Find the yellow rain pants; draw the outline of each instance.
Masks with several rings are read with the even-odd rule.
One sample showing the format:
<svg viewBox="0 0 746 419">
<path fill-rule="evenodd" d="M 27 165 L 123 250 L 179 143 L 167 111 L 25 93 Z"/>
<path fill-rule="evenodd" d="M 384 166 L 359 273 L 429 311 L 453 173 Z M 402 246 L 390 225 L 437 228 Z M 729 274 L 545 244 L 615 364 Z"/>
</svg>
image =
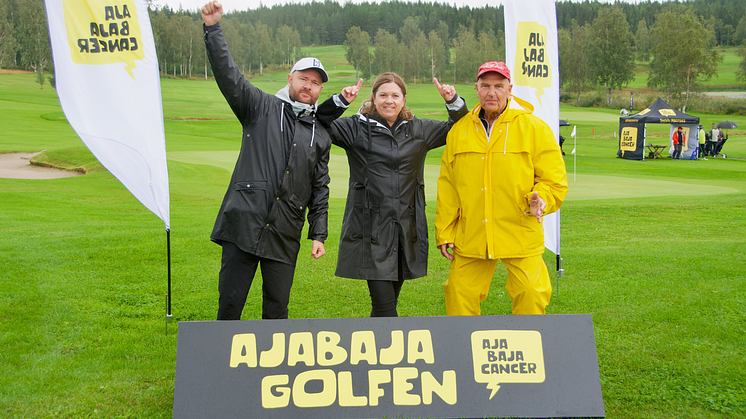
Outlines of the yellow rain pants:
<svg viewBox="0 0 746 419">
<path fill-rule="evenodd" d="M 480 303 L 486 299 L 494 273 L 497 259 L 484 259 L 464 257 L 454 253 L 454 259 L 451 263 L 449 277 L 444 284 L 447 315 L 481 315 Z M 510 258 L 500 259 L 508 270 L 506 289 L 513 302 L 512 314 L 517 315 L 546 314 L 545 308 L 549 303 L 552 291 L 549 274 L 541 255 L 523 258 Z"/>
</svg>

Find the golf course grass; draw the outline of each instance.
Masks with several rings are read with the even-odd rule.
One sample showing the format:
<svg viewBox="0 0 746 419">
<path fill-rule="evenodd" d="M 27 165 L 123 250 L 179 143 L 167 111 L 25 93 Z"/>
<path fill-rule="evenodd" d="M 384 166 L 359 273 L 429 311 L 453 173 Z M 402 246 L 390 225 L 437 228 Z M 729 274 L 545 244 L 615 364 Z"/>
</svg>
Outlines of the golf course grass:
<svg viewBox="0 0 746 419">
<path fill-rule="evenodd" d="M 163 222 L 141 205 L 110 173 L 93 169 L 86 175 L 62 179 L 0 179 L 0 417 L 15 418 L 168 418 L 172 413 L 178 321 L 215 319 L 220 248 L 208 239 L 240 146 L 241 129 L 213 81 L 162 79 L 162 88 L 170 188 L 173 291 L 173 319 L 166 319 L 166 236 Z M 577 142 L 569 136 L 573 126 L 561 128 L 570 190 L 561 212 L 561 256 L 564 260 L 565 278 L 553 279 L 554 291 L 548 314 L 592 313 L 604 401 L 608 418 L 743 418 L 746 412 L 746 117 L 698 114 L 703 125 L 730 119 L 738 124 L 723 150 L 729 157 L 695 161 L 650 160 L 632 161 L 617 159 L 619 111 L 561 106 L 560 116 L 577 127 Z M 91 167 L 91 156 L 63 116 L 55 91 L 47 85 L 40 89 L 34 74 L 0 74 L 0 153 L 44 151 L 73 167 Z M 364 282 L 335 278 L 334 271 L 346 193 L 347 169 L 344 153 L 335 147 L 329 167 L 332 180 L 326 257 L 310 259 L 310 242 L 303 241 L 290 303 L 290 318 L 366 317 L 370 311 L 368 292 Z M 428 276 L 405 284 L 399 302 L 400 316 L 445 316 L 442 287 L 449 265 L 434 246 L 435 185 L 442 150 L 434 150 L 428 157 L 426 193 L 431 245 Z M 409 84 L 408 104 L 419 117 L 446 119 L 446 111 L 434 85 Z M 506 272 L 500 263 L 482 310 L 484 315 L 510 315 L 511 303 L 504 288 Z M 343 63 L 327 66 L 333 79 L 323 87 L 322 98 L 355 82 L 354 69 Z M 261 278 L 256 279 L 242 318 L 261 318 Z M 260 88 L 273 93 L 284 85 L 284 75 L 275 72 L 254 80 Z M 648 126 L 650 142 L 667 145 L 669 126 Z M 456 85 L 471 107 L 477 103 L 473 85 Z M 348 115 L 371 93 L 367 83 Z M 551 271 L 555 270 L 555 256 L 547 251 L 544 257 Z"/>
</svg>

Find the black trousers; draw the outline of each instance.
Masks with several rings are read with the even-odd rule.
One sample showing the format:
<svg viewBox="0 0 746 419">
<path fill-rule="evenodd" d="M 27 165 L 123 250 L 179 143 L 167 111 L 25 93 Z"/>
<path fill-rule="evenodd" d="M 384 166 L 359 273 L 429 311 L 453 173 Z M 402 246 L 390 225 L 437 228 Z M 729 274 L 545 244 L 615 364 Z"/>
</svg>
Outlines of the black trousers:
<svg viewBox="0 0 746 419">
<path fill-rule="evenodd" d="M 217 320 L 239 320 L 255 275 L 257 266 L 261 265 L 263 298 L 262 319 L 287 319 L 289 298 L 294 274 L 295 267 L 284 263 L 258 257 L 243 251 L 234 244 L 229 242 L 222 242 L 222 259 L 219 277 L 219 304 Z"/>
<path fill-rule="evenodd" d="M 683 145 L 681 144 L 676 144 L 678 145 L 674 145 L 674 151 L 672 155 L 672 158 L 675 159 L 680 159 Z"/>
<path fill-rule="evenodd" d="M 397 308 L 399 294 L 404 281 L 401 277 L 398 281 L 370 280 L 367 281 L 371 299 L 372 309 L 370 317 L 398 317 Z"/>
<path fill-rule="evenodd" d="M 398 265 L 398 281 L 372 280 L 367 280 L 372 305 L 371 317 L 398 317 L 397 309 L 398 297 L 404 282 L 401 257 L 403 252 L 400 251 Z"/>
</svg>

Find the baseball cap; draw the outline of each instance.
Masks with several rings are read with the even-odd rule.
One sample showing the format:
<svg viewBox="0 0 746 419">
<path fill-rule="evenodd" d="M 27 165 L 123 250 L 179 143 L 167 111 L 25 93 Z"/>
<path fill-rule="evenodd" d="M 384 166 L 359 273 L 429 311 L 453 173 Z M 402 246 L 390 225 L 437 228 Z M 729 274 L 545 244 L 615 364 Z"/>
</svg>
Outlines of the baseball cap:
<svg viewBox="0 0 746 419">
<path fill-rule="evenodd" d="M 329 78 L 323 66 L 319 60 L 313 57 L 306 57 L 297 61 L 293 67 L 291 73 L 298 71 L 312 69 L 317 70 L 321 74 L 322 78 L 322 82 L 327 82 Z"/>
<path fill-rule="evenodd" d="M 481 65 L 478 72 L 477 79 L 481 77 L 484 74 L 490 72 L 495 72 L 504 76 L 510 81 L 511 77 L 510 71 L 505 63 L 501 62 L 491 61 L 492 62 L 487 62 Z"/>
</svg>

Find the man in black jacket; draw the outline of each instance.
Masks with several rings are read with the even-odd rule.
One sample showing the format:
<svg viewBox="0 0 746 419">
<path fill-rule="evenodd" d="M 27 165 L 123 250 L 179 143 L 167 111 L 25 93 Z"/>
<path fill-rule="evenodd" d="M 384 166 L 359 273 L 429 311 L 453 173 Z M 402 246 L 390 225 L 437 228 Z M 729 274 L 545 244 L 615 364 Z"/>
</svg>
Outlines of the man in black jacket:
<svg viewBox="0 0 746 419">
<path fill-rule="evenodd" d="M 201 10 L 204 21 L 204 38 L 209 58 L 217 84 L 243 127 L 241 150 L 226 194 L 223 201 L 211 236 L 212 240 L 222 246 L 222 260 L 219 278 L 219 299 L 218 320 L 239 320 L 257 268 L 261 266 L 263 281 L 263 298 L 262 319 L 287 318 L 289 298 L 306 211 L 309 224 L 308 238 L 312 240 L 312 257 L 319 258 L 325 254 L 324 241 L 327 237 L 328 181 L 328 164 L 331 141 L 324 127 L 343 112 L 334 104 L 332 99 L 317 107 L 318 97 L 328 76 L 319 60 L 308 57 L 297 61 L 287 78 L 288 84 L 275 95 L 262 92 L 244 77 L 231 57 L 219 23 L 223 13 L 222 4 L 211 0 Z M 347 89 L 347 97 L 354 99 L 358 91 Z"/>
</svg>

